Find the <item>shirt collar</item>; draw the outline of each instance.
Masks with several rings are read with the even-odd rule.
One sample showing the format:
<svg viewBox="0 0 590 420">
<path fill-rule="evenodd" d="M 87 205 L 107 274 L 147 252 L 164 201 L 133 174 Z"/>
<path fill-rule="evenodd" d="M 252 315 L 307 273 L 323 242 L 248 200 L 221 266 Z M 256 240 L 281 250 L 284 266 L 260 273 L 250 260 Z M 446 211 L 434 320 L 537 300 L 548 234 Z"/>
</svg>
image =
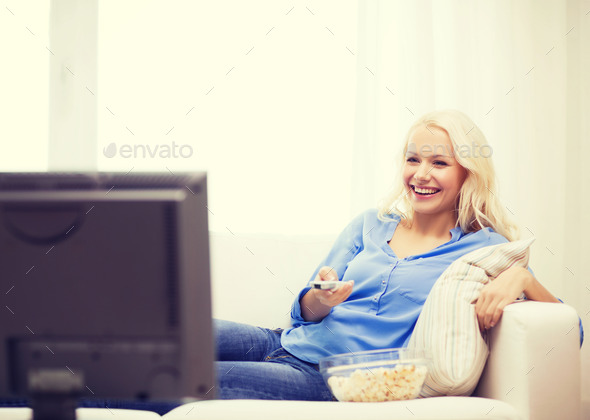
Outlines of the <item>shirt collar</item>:
<svg viewBox="0 0 590 420">
<path fill-rule="evenodd" d="M 463 235 L 464 237 L 464 233 L 462 230 L 460 226 L 457 226 L 450 230 L 450 232 L 452 236 L 449 242 L 450 243 L 451 243 L 458 241 Z"/>
</svg>

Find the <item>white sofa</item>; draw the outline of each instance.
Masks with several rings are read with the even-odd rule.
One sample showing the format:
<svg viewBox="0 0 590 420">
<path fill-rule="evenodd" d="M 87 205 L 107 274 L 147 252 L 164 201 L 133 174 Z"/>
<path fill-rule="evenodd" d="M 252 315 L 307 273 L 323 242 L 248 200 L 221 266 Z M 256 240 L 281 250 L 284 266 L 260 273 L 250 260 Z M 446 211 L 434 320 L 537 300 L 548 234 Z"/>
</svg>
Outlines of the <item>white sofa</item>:
<svg viewBox="0 0 590 420">
<path fill-rule="evenodd" d="M 575 420 L 580 418 L 580 360 L 578 318 L 574 309 L 567 305 L 535 302 L 523 302 L 507 306 L 501 321 L 492 331 L 490 356 L 474 397 L 442 397 L 409 401 L 378 403 L 302 402 L 278 401 L 210 401 L 187 404 L 171 411 L 163 418 L 192 420 L 205 419 L 215 420 L 277 418 L 288 420 L 336 418 L 340 420 L 367 419 L 383 420 L 412 419 L 468 419 Z"/>
<path fill-rule="evenodd" d="M 490 354 L 486 367 L 473 397 L 444 397 L 385 403 L 356 403 L 244 400 L 225 401 L 221 400 L 204 401 L 183 405 L 164 415 L 164 419 L 204 420 L 264 419 L 277 418 L 283 420 L 323 420 L 327 418 L 379 420 L 396 419 L 463 419 L 580 420 L 581 388 L 581 373 L 578 316 L 573 308 L 564 304 L 521 302 L 507 307 L 500 323 L 492 330 Z M 290 305 L 299 288 L 303 286 L 331 244 L 333 237 L 304 238 L 261 236 L 241 236 L 229 234 L 213 234 L 211 238 L 214 316 L 269 327 L 284 326 L 287 321 Z M 0 409 L 0 419 L 30 419 L 31 413 L 28 408 Z M 114 413 L 104 409 L 78 409 L 78 418 L 86 419 L 112 418 Z M 129 410 L 116 418 L 147 419 L 159 417 L 156 413 Z"/>
<path fill-rule="evenodd" d="M 568 305 L 533 302 L 523 302 L 507 306 L 502 320 L 492 331 L 490 357 L 474 397 L 446 397 L 403 402 L 365 404 L 355 403 L 259 401 L 211 401 L 195 403 L 180 407 L 167 414 L 164 418 L 205 419 L 251 419 L 272 418 L 291 419 L 323 419 L 331 417 L 342 419 L 520 419 L 524 420 L 557 419 L 580 419 L 581 389 L 581 374 L 578 317 L 575 310 Z M 218 233 L 211 236 L 214 316 L 221 318 L 268 327 L 280 327 L 288 323 L 290 306 L 295 296 L 328 251 L 334 240 L 334 236 L 235 235 L 228 233 Z"/>
</svg>

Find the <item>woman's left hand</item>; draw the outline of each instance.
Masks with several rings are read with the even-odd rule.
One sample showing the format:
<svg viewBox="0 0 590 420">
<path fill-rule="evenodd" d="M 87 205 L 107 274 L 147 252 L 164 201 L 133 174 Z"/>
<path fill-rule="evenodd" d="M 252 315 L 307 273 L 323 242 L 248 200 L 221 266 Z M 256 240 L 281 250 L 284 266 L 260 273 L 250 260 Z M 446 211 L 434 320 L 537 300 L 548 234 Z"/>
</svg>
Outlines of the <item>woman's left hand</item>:
<svg viewBox="0 0 590 420">
<path fill-rule="evenodd" d="M 479 325 L 481 331 L 494 327 L 498 322 L 502 316 L 503 310 L 507 305 L 514 302 L 527 288 L 533 278 L 532 274 L 525 268 L 517 266 L 513 266 L 504 271 L 492 281 L 485 285 L 481 291 L 479 298 L 475 301 L 475 309 Z"/>
</svg>

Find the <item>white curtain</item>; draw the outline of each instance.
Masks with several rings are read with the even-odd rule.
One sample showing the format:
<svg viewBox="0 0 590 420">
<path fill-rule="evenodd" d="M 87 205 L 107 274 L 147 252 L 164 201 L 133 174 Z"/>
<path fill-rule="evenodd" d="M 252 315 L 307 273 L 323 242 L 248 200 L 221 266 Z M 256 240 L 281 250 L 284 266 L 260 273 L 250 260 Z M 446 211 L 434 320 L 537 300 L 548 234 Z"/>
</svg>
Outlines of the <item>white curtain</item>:
<svg viewBox="0 0 590 420">
<path fill-rule="evenodd" d="M 521 228 L 523 237 L 536 236 L 530 263 L 539 280 L 556 295 L 576 308 L 590 332 L 590 271 L 587 260 L 590 220 L 586 214 L 590 201 L 590 178 L 586 162 L 590 150 L 590 46 L 590 3 L 578 1 L 515 2 L 511 1 L 441 1 L 395 2 L 383 1 L 359 2 L 359 60 L 357 64 L 357 103 L 352 198 L 353 212 L 375 203 L 389 187 L 398 169 L 402 142 L 407 129 L 419 115 L 435 109 L 456 108 L 469 114 L 483 131 L 492 147 L 502 201 Z M 590 345 L 583 348 L 584 370 L 584 399 L 590 404 Z"/>
</svg>

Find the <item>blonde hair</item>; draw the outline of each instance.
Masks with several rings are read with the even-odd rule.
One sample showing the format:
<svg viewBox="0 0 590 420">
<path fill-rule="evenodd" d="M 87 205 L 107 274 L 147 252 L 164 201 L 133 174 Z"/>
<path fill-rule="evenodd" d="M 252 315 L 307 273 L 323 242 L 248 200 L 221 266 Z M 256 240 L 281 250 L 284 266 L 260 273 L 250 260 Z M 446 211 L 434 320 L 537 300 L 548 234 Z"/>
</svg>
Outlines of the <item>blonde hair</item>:
<svg viewBox="0 0 590 420">
<path fill-rule="evenodd" d="M 511 241 L 517 239 L 519 235 L 519 229 L 510 219 L 499 199 L 497 191 L 494 167 L 491 158 L 492 150 L 481 131 L 468 116 L 458 110 L 444 110 L 429 113 L 418 119 L 408 131 L 402 157 L 402 168 L 404 163 L 409 141 L 416 129 L 420 127 L 436 127 L 445 131 L 448 135 L 453 146 L 453 154 L 458 163 L 467 170 L 467 175 L 459 193 L 459 199 L 457 205 L 457 219 L 456 226 L 460 226 L 464 232 L 473 232 L 488 227 Z M 413 221 L 413 210 L 408 199 L 406 188 L 400 176 L 397 188 L 380 203 L 378 215 L 379 219 L 386 221 L 393 220 L 386 215 L 397 214 L 410 227 Z"/>
</svg>

